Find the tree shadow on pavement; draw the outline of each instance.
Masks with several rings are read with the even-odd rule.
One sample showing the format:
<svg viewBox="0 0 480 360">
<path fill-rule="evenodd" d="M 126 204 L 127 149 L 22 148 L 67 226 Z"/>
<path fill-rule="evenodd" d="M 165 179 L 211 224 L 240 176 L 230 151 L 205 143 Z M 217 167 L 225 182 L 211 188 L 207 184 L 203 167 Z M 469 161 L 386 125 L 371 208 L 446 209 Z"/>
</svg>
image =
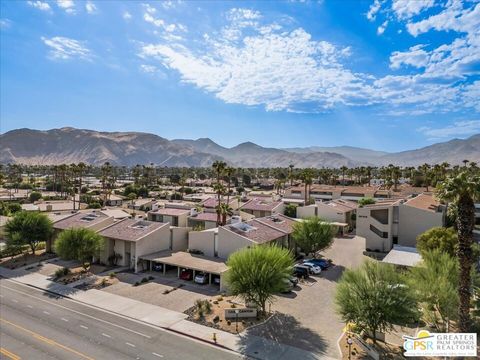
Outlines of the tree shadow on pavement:
<svg viewBox="0 0 480 360">
<path fill-rule="evenodd" d="M 273 341 L 277 343 L 287 345 L 317 354 L 325 354 L 328 346 L 324 338 L 319 334 L 308 328 L 303 327 L 293 316 L 287 314 L 275 313 L 269 320 L 262 324 L 247 330 L 242 335 L 241 345 L 242 353 L 247 354 L 256 353 L 252 347 L 254 343 L 251 339 L 252 335 Z"/>
<path fill-rule="evenodd" d="M 321 277 L 330 281 L 332 281 L 336 282 L 339 280 L 346 268 L 344 266 L 340 265 L 336 265 L 331 267 L 327 270 L 326 271 L 322 271 L 321 276 Z"/>
</svg>

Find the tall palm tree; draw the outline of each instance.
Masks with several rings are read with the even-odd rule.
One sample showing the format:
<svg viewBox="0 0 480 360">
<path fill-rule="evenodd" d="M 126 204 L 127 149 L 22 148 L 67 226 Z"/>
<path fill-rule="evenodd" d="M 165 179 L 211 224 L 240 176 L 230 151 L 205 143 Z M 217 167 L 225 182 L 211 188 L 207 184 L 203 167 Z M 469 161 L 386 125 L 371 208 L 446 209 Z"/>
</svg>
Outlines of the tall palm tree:
<svg viewBox="0 0 480 360">
<path fill-rule="evenodd" d="M 344 166 L 343 165 L 340 169 L 342 176 L 342 185 L 345 186 L 345 173 L 348 169 L 348 167 Z"/>
<path fill-rule="evenodd" d="M 227 178 L 227 204 L 229 204 L 230 195 L 231 189 L 231 179 L 236 170 L 235 168 L 231 167 L 226 167 L 225 170 L 225 174 Z"/>
<path fill-rule="evenodd" d="M 313 180 L 313 170 L 309 168 L 307 168 L 303 170 L 301 174 L 301 178 L 304 183 L 304 197 L 305 205 L 309 204 L 308 203 L 309 193 L 308 188 L 311 187 Z"/>
<path fill-rule="evenodd" d="M 460 302 L 459 307 L 459 326 L 460 332 L 465 333 L 470 331 L 470 310 L 471 288 L 472 283 L 471 278 L 471 270 L 473 262 L 472 254 L 473 232 L 475 221 L 475 210 L 474 201 L 480 199 L 480 176 L 464 170 L 457 175 L 452 175 L 439 184 L 437 188 L 437 194 L 440 199 L 455 203 L 457 207 L 457 221 L 458 243 L 457 254 L 459 262 L 460 274 L 459 285 L 458 290 Z"/>
<path fill-rule="evenodd" d="M 216 178 L 217 182 L 215 187 L 214 188 L 217 193 L 217 225 L 218 227 L 221 223 L 221 215 L 220 211 L 221 197 L 224 192 L 224 188 L 222 184 L 221 183 L 221 177 L 227 166 L 226 162 L 221 161 L 217 160 L 212 164 L 212 168 L 215 170 L 216 174 Z"/>
<path fill-rule="evenodd" d="M 293 172 L 294 165 L 293 164 L 289 164 L 289 170 L 288 175 L 290 182 L 290 186 L 293 186 L 293 179 L 294 181 Z"/>
</svg>

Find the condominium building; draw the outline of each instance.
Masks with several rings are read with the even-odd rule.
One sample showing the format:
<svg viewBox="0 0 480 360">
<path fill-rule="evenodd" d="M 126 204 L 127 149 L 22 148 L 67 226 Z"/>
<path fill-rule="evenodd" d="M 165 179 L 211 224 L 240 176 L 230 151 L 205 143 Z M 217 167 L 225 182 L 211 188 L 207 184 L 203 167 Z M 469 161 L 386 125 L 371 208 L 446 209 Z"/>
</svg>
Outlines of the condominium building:
<svg viewBox="0 0 480 360">
<path fill-rule="evenodd" d="M 356 234 L 366 238 L 366 249 L 373 251 L 387 252 L 391 250 L 394 244 L 411 247 L 415 247 L 417 236 L 433 227 L 444 226 L 446 207 L 438 202 L 431 194 L 422 194 L 417 196 L 405 199 L 394 199 L 379 201 L 374 204 L 357 208 L 356 230 Z"/>
</svg>

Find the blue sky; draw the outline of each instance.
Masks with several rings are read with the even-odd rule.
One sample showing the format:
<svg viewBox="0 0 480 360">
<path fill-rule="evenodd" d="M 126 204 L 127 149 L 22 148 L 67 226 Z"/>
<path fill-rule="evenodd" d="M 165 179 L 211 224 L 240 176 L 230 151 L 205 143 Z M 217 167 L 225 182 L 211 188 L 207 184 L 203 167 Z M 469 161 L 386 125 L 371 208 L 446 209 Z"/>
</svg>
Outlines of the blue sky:
<svg viewBox="0 0 480 360">
<path fill-rule="evenodd" d="M 464 138 L 480 131 L 480 5 L 478 1 L 442 0 L 294 1 L 226 2 L 178 1 L 35 1 L 1 1 L 0 86 L 0 132 L 23 127 L 46 129 L 68 126 L 109 131 L 148 131 L 170 139 L 209 137 L 222 145 L 231 146 L 247 141 L 273 147 L 353 145 L 388 151 L 406 150 L 457 137 Z"/>
</svg>

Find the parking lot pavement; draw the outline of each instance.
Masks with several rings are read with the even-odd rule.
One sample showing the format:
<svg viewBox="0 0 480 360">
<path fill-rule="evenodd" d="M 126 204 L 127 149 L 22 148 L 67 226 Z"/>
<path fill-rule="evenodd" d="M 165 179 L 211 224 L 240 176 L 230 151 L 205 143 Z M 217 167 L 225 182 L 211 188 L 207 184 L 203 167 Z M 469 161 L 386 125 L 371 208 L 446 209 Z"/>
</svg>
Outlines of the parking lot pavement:
<svg viewBox="0 0 480 360">
<path fill-rule="evenodd" d="M 138 274 L 130 273 L 118 273 L 117 276 L 120 282 L 102 289 L 104 291 L 154 305 L 160 306 L 174 311 L 183 312 L 192 306 L 197 299 L 210 299 L 211 297 L 219 294 L 218 290 L 213 286 L 196 284 L 191 281 L 187 281 L 181 280 L 170 274 L 164 276 L 161 274 L 152 272 Z M 147 276 L 153 276 L 154 280 L 138 286 L 131 286 L 136 282 Z M 164 295 L 164 290 L 170 290 L 174 287 L 178 287 L 181 283 L 183 286 Z"/>
<path fill-rule="evenodd" d="M 364 249 L 364 239 L 359 237 L 337 238 L 330 249 L 325 252 L 324 256 L 333 260 L 335 266 L 323 272 L 318 276 L 312 276 L 308 282 L 301 284 L 290 294 L 276 296 L 276 300 L 271 310 L 280 313 L 265 324 L 249 330 L 250 334 L 256 335 L 276 340 L 276 341 L 335 358 L 339 357 L 337 346 L 337 341 L 340 336 L 345 325 L 335 311 L 334 297 L 337 282 L 346 268 L 351 268 L 360 265 L 365 257 L 362 253 Z"/>
</svg>

